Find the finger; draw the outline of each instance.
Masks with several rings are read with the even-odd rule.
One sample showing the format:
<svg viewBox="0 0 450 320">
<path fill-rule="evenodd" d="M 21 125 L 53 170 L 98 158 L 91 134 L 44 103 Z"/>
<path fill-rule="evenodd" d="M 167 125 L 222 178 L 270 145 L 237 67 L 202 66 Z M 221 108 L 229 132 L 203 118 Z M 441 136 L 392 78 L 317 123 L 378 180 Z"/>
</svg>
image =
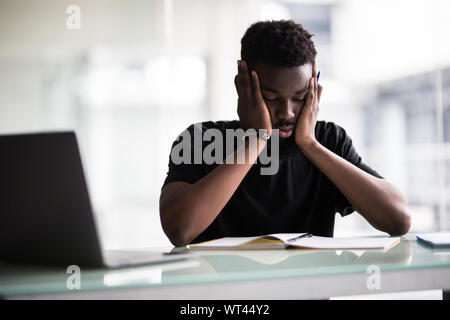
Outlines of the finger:
<svg viewBox="0 0 450 320">
<path fill-rule="evenodd" d="M 320 103 L 320 101 L 321 95 L 323 87 L 319 84 L 318 85 L 318 91 L 317 98 Z"/>
<path fill-rule="evenodd" d="M 313 78 L 311 77 L 309 81 L 309 86 L 307 95 L 305 103 L 302 108 L 301 112 L 303 113 L 303 110 L 307 108 L 311 108 L 312 104 L 313 106 L 314 98 L 313 82 Z"/>
<path fill-rule="evenodd" d="M 313 69 L 312 73 L 314 97 L 313 101 L 314 103 L 312 104 L 317 104 L 318 102 L 318 90 L 317 73 L 317 65 L 315 62 L 313 65 Z"/>
<path fill-rule="evenodd" d="M 237 93 L 239 96 L 239 77 L 237 74 L 234 79 L 234 82 Z"/>
<path fill-rule="evenodd" d="M 314 86 L 315 91 L 316 95 L 318 91 L 317 74 L 317 65 L 318 64 L 314 63 L 313 70 Z"/>
<path fill-rule="evenodd" d="M 238 74 L 235 78 L 235 83 L 238 94 L 239 100 L 237 101 L 241 102 L 241 105 L 246 105 L 248 102 L 248 93 L 246 92 L 244 83 L 243 78 L 244 73 L 243 70 L 242 65 L 242 61 L 238 61 Z"/>
<path fill-rule="evenodd" d="M 245 105 L 247 102 L 247 95 L 244 89 L 242 78 L 238 75 L 237 75 L 235 79 L 236 88 L 238 93 L 238 100 L 244 103 Z"/>
<path fill-rule="evenodd" d="M 242 81 L 240 79 L 240 69 L 241 69 L 240 65 L 240 61 L 238 59 L 237 63 L 238 71 L 237 69 L 238 73 L 235 77 L 234 81 L 235 85 L 239 98 L 243 98 L 243 92 L 241 88 L 242 88 L 242 84 L 241 86 Z"/>
<path fill-rule="evenodd" d="M 310 104 L 311 103 L 314 101 L 315 93 L 314 83 L 314 79 L 315 78 L 311 77 L 309 83 L 308 97 L 307 102 L 308 100 Z"/>
<path fill-rule="evenodd" d="M 247 103 L 251 103 L 252 101 L 251 81 L 250 78 L 248 69 L 247 64 L 244 60 L 241 60 L 239 72 L 240 82 L 242 82 L 242 88 L 245 99 Z"/>
<path fill-rule="evenodd" d="M 256 71 L 252 71 L 251 73 L 252 77 L 252 90 L 253 96 L 255 100 L 256 104 L 260 105 L 264 102 L 260 88 L 260 85 L 258 76 Z"/>
</svg>

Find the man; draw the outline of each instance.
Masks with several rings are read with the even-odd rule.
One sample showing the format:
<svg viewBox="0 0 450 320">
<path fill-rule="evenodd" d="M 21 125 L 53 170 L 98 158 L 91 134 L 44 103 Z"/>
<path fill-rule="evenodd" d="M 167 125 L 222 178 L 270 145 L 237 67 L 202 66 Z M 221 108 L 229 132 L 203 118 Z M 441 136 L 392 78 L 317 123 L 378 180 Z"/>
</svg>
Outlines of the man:
<svg viewBox="0 0 450 320">
<path fill-rule="evenodd" d="M 256 22 L 246 32 L 241 42 L 241 59 L 238 63 L 238 72 L 235 83 L 238 94 L 238 109 L 239 121 L 205 122 L 199 125 L 203 132 L 212 128 L 217 129 L 224 133 L 228 129 L 261 129 L 271 135 L 274 128 L 278 129 L 280 145 L 278 172 L 272 175 L 262 175 L 259 169 L 258 157 L 270 141 L 260 134 L 257 138 L 247 140 L 241 147 L 247 153 L 246 163 L 220 164 L 176 164 L 170 159 L 168 174 L 163 186 L 160 199 L 160 216 L 163 230 L 174 245 L 180 246 L 226 236 L 251 236 L 282 232 L 291 233 L 309 232 L 321 236 L 333 236 L 334 220 L 337 211 L 343 216 L 355 211 L 362 215 L 373 227 L 393 235 L 401 235 L 407 233 L 410 227 L 410 217 L 407 210 L 407 200 L 399 190 L 362 162 L 344 129 L 333 123 L 317 120 L 322 87 L 317 83 L 316 51 L 310 35 L 301 25 L 291 21 Z M 190 126 L 186 132 L 194 134 L 194 126 Z M 226 156 L 236 158 L 237 149 L 234 153 Z"/>
</svg>

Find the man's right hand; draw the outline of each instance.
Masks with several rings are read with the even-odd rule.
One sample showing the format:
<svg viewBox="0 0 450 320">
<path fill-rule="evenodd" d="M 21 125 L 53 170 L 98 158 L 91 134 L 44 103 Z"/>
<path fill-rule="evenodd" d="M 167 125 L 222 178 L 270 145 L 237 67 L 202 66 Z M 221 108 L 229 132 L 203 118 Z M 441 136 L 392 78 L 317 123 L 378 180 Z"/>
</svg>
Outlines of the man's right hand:
<svg viewBox="0 0 450 320">
<path fill-rule="evenodd" d="M 241 128 L 245 130 L 252 128 L 257 130 L 261 129 L 265 129 L 270 136 L 272 132 L 272 126 L 270 114 L 261 93 L 259 79 L 257 73 L 253 70 L 250 75 L 247 64 L 244 60 L 238 60 L 238 73 L 235 78 L 235 84 L 238 95 L 238 107 L 237 111 L 240 121 Z"/>
</svg>

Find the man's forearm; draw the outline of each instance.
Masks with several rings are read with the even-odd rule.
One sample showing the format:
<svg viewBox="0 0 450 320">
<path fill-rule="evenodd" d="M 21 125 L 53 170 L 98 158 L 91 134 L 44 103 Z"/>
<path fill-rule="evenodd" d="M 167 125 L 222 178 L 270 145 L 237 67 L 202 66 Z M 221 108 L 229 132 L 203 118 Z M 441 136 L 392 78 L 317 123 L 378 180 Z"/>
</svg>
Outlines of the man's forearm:
<svg viewBox="0 0 450 320">
<path fill-rule="evenodd" d="M 230 199 L 252 166 L 255 162 L 266 143 L 263 139 L 250 139 L 249 143 L 243 143 L 234 153 L 229 155 L 233 161 L 226 161 L 196 183 L 188 186 L 184 188 L 168 201 L 162 204 L 160 209 L 165 217 L 165 222 L 167 229 L 171 229 L 175 239 L 176 245 L 185 245 L 189 243 L 194 239 L 210 225 Z M 237 155 L 243 152 L 246 154 L 246 160 L 244 164 L 237 163 Z M 259 142 L 259 148 L 255 145 Z"/>
<path fill-rule="evenodd" d="M 407 233 L 410 226 L 410 218 L 407 209 L 407 199 L 397 188 L 385 180 L 377 178 L 367 173 L 329 150 L 315 140 L 302 144 L 301 149 L 307 158 L 323 173 L 328 177 L 349 201 L 354 209 L 358 212 L 371 224 L 376 228 L 393 235 L 398 235 Z"/>
</svg>

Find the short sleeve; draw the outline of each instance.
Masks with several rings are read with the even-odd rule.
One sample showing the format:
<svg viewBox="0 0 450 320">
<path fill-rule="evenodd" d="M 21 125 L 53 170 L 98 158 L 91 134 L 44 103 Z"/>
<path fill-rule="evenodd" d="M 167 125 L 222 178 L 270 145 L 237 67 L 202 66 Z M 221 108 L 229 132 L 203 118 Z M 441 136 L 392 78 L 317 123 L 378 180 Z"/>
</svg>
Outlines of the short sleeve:
<svg viewBox="0 0 450 320">
<path fill-rule="evenodd" d="M 329 133 L 331 136 L 329 140 L 331 149 L 338 155 L 345 159 L 362 170 L 378 178 L 383 178 L 380 174 L 363 162 L 362 158 L 358 154 L 352 142 L 352 140 L 347 134 L 345 130 L 341 127 L 332 123 L 328 123 L 329 127 Z M 347 215 L 355 211 L 354 210 L 350 203 L 336 186 L 336 197 L 335 195 L 336 212 L 338 212 L 343 216 Z"/>
<path fill-rule="evenodd" d="M 170 182 L 181 181 L 194 184 L 206 175 L 205 169 L 204 169 L 202 164 L 196 164 L 194 160 L 194 130 L 200 127 L 192 125 L 181 133 L 172 144 L 171 151 L 169 158 L 168 171 L 164 182 L 162 188 Z"/>
</svg>

